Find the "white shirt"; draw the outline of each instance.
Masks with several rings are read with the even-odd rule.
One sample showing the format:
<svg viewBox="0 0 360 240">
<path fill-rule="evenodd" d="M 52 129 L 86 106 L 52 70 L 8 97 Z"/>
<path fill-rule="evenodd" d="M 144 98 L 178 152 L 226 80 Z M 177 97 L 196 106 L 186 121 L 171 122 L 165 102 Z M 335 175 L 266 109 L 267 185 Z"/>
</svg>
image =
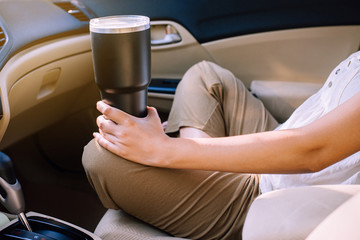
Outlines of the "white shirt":
<svg viewBox="0 0 360 240">
<path fill-rule="evenodd" d="M 321 89 L 302 104 L 291 116 L 288 120 L 277 128 L 276 130 L 297 128 L 308 124 L 319 118 L 332 110 L 350 98 L 355 94 L 360 91 L 360 52 L 356 52 L 342 62 L 332 71 L 324 85 Z M 358 152 L 316 173 L 302 174 L 262 174 L 260 182 L 260 188 L 263 193 L 273 190 L 292 187 L 301 186 L 321 184 L 360 184 L 360 152 Z"/>
</svg>

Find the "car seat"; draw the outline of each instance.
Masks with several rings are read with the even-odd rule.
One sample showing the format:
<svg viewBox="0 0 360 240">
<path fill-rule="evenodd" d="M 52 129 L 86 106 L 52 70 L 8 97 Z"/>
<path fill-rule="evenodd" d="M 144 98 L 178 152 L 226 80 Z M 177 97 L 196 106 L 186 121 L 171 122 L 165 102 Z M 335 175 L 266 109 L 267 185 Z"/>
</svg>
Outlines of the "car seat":
<svg viewBox="0 0 360 240">
<path fill-rule="evenodd" d="M 322 226 L 322 222 L 326 223 L 330 218 L 330 224 L 335 224 L 333 218 L 337 219 L 338 224 L 337 228 L 327 229 L 326 233 L 331 230 L 335 232 L 347 226 L 352 229 L 345 228 L 349 236 L 355 236 L 351 239 L 359 239 L 360 231 L 355 224 L 351 225 L 344 221 L 357 223 L 360 217 L 360 185 L 322 185 L 320 186 L 311 186 L 285 189 L 269 192 L 261 195 L 254 201 L 249 210 L 245 223 L 243 233 L 243 240 L 292 239 L 306 239 L 310 233 L 314 231 L 309 240 L 320 240 L 319 235 L 324 234 L 324 230 L 329 224 Z M 174 237 L 155 228 L 131 216 L 120 210 L 108 210 L 97 226 L 95 233 L 104 240 L 126 240 L 155 239 L 163 240 L 184 239 Z M 357 214 L 349 214 L 352 206 Z M 335 218 L 341 214 L 344 219 Z M 318 225 L 321 230 L 316 230 Z M 329 235 L 336 236 L 335 233 Z"/>
</svg>

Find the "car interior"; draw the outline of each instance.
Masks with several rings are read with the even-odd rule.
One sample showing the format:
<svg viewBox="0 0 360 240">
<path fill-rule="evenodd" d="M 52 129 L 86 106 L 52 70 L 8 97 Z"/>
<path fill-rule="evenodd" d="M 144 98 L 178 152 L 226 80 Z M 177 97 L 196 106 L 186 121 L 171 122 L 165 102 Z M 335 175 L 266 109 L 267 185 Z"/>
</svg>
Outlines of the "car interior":
<svg viewBox="0 0 360 240">
<path fill-rule="evenodd" d="M 360 46 L 360 19 L 358 13 L 360 2 L 355 0 L 308 0 L 279 1 L 189 0 L 0 0 L 0 148 L 11 160 L 16 177 L 21 185 L 27 215 L 38 232 L 49 239 L 177 239 L 118 210 L 106 210 L 89 184 L 81 162 L 83 147 L 93 138 L 92 133 L 97 130 L 95 119 L 99 114 L 94 105 L 100 98 L 99 90 L 95 84 L 89 28 L 89 20 L 97 17 L 121 15 L 147 15 L 151 21 L 151 81 L 148 87 L 148 105 L 157 109 L 163 122 L 167 119 L 177 85 L 188 68 L 201 61 L 212 61 L 233 72 L 253 94 L 263 101 L 265 106 L 279 122 L 284 122 L 299 105 L 320 88 L 333 68 L 352 53 L 358 51 Z M 338 187 L 321 186 L 290 191 L 282 191 L 263 196 L 253 204 L 244 228 L 244 239 L 305 239 L 314 229 L 314 225 L 299 227 L 299 221 L 309 223 L 308 217 L 295 218 L 295 214 L 278 214 L 279 210 L 265 211 L 267 203 L 291 209 L 303 202 L 299 196 L 324 197 L 336 199 L 333 205 L 339 207 L 359 192 L 358 186 Z M 5 206 L 0 209 L 12 221 L 0 227 L 0 239 L 17 239 L 10 234 L 22 227 L 14 214 Z M 318 213 L 310 202 L 308 211 L 319 217 L 312 218 L 318 224 L 333 212 L 329 210 Z M 60 227 L 58 235 L 45 235 L 49 231 L 44 225 Z M 331 222 L 320 227 L 329 230 Z M 262 231 L 257 230 L 260 221 L 263 225 Z M 279 228 L 272 225 L 280 222 L 284 223 Z"/>
</svg>

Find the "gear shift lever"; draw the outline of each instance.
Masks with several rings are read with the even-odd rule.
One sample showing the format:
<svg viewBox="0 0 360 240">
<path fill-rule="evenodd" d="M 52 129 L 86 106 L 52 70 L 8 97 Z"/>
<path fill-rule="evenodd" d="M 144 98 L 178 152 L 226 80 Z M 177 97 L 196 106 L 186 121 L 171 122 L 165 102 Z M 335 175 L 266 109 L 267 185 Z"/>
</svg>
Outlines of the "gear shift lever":
<svg viewBox="0 0 360 240">
<path fill-rule="evenodd" d="M 10 213 L 18 215 L 20 222 L 25 226 L 27 230 L 31 232 L 32 230 L 24 213 L 25 207 L 25 203 L 22 191 L 21 186 L 18 180 L 16 179 L 11 160 L 6 154 L 0 152 L 0 201 L 2 204 Z"/>
</svg>

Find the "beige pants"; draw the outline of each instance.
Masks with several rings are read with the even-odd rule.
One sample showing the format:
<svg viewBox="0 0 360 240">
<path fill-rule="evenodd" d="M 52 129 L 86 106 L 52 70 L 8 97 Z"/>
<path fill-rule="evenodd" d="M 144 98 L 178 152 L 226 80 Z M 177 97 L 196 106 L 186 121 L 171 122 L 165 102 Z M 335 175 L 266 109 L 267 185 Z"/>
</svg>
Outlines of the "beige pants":
<svg viewBox="0 0 360 240">
<path fill-rule="evenodd" d="M 122 210 L 175 236 L 196 239 L 241 239 L 242 228 L 248 208 L 252 202 L 259 194 L 259 175 L 207 171 L 177 170 L 149 167 L 134 163 L 121 158 L 100 147 L 95 141 L 91 141 L 85 148 L 83 155 L 83 164 L 88 176 L 89 180 L 105 207 Z M 233 76 L 230 72 L 214 64 L 206 62 L 201 62 L 190 69 L 185 75 L 178 87 L 166 132 L 173 132 L 184 126 L 196 127 L 203 130 L 212 136 L 229 136 L 271 130 L 276 127 L 277 123 L 265 109 L 262 103 L 251 95 L 240 81 Z"/>
</svg>

